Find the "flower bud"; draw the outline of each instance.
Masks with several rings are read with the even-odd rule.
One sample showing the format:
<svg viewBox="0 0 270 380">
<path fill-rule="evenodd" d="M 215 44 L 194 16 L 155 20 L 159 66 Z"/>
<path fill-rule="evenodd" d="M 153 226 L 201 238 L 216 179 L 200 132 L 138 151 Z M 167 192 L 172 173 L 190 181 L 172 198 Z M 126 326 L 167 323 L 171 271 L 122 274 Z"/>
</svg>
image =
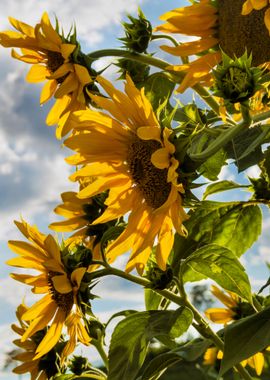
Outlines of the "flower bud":
<svg viewBox="0 0 270 380">
<path fill-rule="evenodd" d="M 222 64 L 218 65 L 214 72 L 215 83 L 212 89 L 214 94 L 215 95 L 222 98 L 229 103 L 243 103 L 255 94 L 256 91 L 262 88 L 260 81 L 262 74 L 262 69 L 251 67 L 252 58 L 250 54 L 249 58 L 246 51 L 240 58 L 231 59 L 230 57 L 223 53 L 223 59 Z"/>
<path fill-rule="evenodd" d="M 128 14 L 128 17 L 131 23 L 123 22 L 122 25 L 123 25 L 126 37 L 120 39 L 124 44 L 126 48 L 135 52 L 140 53 L 145 52 L 151 39 L 152 35 L 152 27 L 150 21 L 146 19 L 142 11 L 139 8 L 138 14 L 138 18 L 135 18 Z"/>
</svg>

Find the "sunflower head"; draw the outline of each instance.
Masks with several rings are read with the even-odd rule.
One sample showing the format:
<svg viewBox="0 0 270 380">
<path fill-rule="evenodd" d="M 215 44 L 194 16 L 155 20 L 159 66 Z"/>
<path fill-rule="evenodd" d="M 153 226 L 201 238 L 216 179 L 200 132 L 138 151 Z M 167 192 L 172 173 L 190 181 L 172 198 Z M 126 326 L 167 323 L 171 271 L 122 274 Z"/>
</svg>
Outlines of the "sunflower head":
<svg viewBox="0 0 270 380">
<path fill-rule="evenodd" d="M 123 42 L 125 47 L 130 50 L 139 53 L 145 52 L 151 39 L 152 35 L 152 27 L 150 21 L 146 19 L 142 11 L 139 8 L 138 14 L 138 18 L 134 18 L 133 16 L 129 15 L 128 16 L 130 23 L 124 22 L 122 24 L 124 28 L 125 34 L 125 38 L 120 38 Z"/>
<path fill-rule="evenodd" d="M 19 349 L 23 351 L 12 356 L 13 361 L 14 360 L 23 362 L 12 371 L 17 374 L 24 374 L 30 371 L 31 379 L 41 378 L 48 379 L 59 373 L 59 369 L 61 368 L 61 372 L 65 371 L 65 364 L 59 362 L 59 356 L 62 352 L 66 342 L 61 338 L 57 345 L 44 355 L 38 359 L 34 359 L 36 349 L 46 334 L 47 329 L 45 328 L 36 332 L 29 338 L 23 342 L 19 339 L 14 340 L 13 342 Z M 26 313 L 29 308 L 25 304 L 21 304 L 17 307 L 16 314 L 19 324 L 12 324 L 12 330 L 22 337 L 29 326 L 29 323 L 23 320 L 23 314 Z"/>
<path fill-rule="evenodd" d="M 225 101 L 232 103 L 243 103 L 253 96 L 258 90 L 262 88 L 261 83 L 262 71 L 261 69 L 252 67 L 252 56 L 248 56 L 246 51 L 244 55 L 239 58 L 232 59 L 223 52 L 222 61 L 213 72 L 215 80 L 214 86 L 212 86 L 213 94 L 224 99 Z"/>
</svg>

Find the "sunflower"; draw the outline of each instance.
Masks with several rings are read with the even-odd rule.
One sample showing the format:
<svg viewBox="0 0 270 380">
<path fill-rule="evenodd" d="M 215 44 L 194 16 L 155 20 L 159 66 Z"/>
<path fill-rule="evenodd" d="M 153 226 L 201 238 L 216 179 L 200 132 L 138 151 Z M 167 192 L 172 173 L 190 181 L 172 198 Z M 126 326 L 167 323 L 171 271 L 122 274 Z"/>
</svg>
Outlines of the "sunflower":
<svg viewBox="0 0 270 380">
<path fill-rule="evenodd" d="M 85 67 L 75 62 L 73 58 L 73 54 L 77 48 L 77 43 L 72 43 L 67 39 L 59 35 L 58 27 L 54 29 L 46 12 L 42 16 L 40 23 L 33 27 L 13 18 L 9 18 L 11 24 L 17 31 L 5 31 L 0 33 L 0 44 L 5 47 L 11 47 L 20 48 L 22 55 L 12 49 L 12 57 L 32 65 L 26 78 L 29 82 L 34 83 L 46 81 L 46 82 L 41 92 L 40 101 L 42 105 L 54 96 L 57 100 L 48 115 L 47 120 L 48 125 L 60 123 L 56 136 L 60 138 L 69 131 L 64 127 L 70 111 L 86 108 L 84 92 L 84 88 L 92 82 L 91 76 Z M 68 116 L 64 114 L 68 112 Z"/>
<path fill-rule="evenodd" d="M 33 287 L 32 292 L 39 294 L 46 294 L 22 315 L 22 320 L 29 321 L 29 326 L 22 335 L 21 341 L 24 342 L 35 333 L 43 329 L 52 322 L 50 327 L 36 349 L 34 359 L 40 358 L 50 351 L 59 341 L 63 328 L 69 317 L 74 314 L 81 315 L 80 308 L 77 297 L 82 279 L 87 269 L 86 267 L 80 267 L 68 272 L 65 268 L 61 258 L 61 252 L 59 247 L 52 235 L 47 236 L 39 232 L 36 227 L 28 225 L 25 221 L 20 222 L 14 222 L 22 233 L 30 242 L 18 241 L 9 241 L 9 247 L 20 257 L 11 259 L 7 263 L 12 266 L 37 270 L 42 273 L 37 275 L 19 274 L 14 273 L 10 276 L 18 281 L 24 283 Z M 76 327 L 81 331 L 75 334 L 83 344 L 89 344 L 90 340 L 81 317 Z M 74 341 L 77 337 L 74 337 L 75 332 L 70 330 L 71 334 L 70 339 Z"/>
<path fill-rule="evenodd" d="M 109 189 L 109 194 L 105 202 L 107 207 L 103 214 L 93 222 L 93 225 L 110 221 L 129 213 L 127 228 L 117 239 L 108 246 L 107 255 L 109 262 L 113 261 L 119 255 L 131 250 L 131 254 L 126 270 L 130 271 L 136 268 L 141 274 L 150 254 L 154 243 L 157 242 L 156 253 L 157 262 L 161 269 L 165 270 L 168 257 L 171 251 L 174 239 L 174 229 L 180 234 L 185 236 L 186 232 L 182 222 L 188 218 L 182 206 L 182 194 L 184 190 L 179 180 L 177 170 L 180 163 L 174 158 L 175 148 L 170 141 L 171 130 L 167 128 L 161 129 L 150 103 L 144 94 L 144 90 L 139 91 L 129 77 L 126 78 L 125 93 L 118 90 L 108 81 L 101 77 L 97 77 L 98 82 L 109 95 L 110 99 L 96 95 L 92 95 L 94 102 L 110 114 L 90 110 L 73 113 L 70 129 L 74 129 L 75 133 L 65 141 L 65 145 L 78 153 L 66 160 L 73 165 L 81 164 L 84 166 L 70 177 L 74 181 L 94 177 L 95 181 L 80 191 L 78 195 L 79 199 L 86 199 Z"/>
<path fill-rule="evenodd" d="M 69 191 L 61 194 L 61 196 L 63 203 L 57 206 L 53 211 L 57 214 L 63 216 L 67 220 L 52 223 L 48 226 L 53 230 L 59 232 L 71 232 L 75 231 L 66 241 L 67 245 L 72 244 L 70 245 L 82 244 L 92 251 L 92 260 L 101 260 L 100 243 L 101 238 L 106 226 L 104 225 L 91 226 L 91 222 L 105 209 L 101 205 L 96 202 L 95 198 L 79 199 L 76 192 Z M 90 265 L 88 272 L 96 269 L 96 265 Z"/>
<path fill-rule="evenodd" d="M 191 36 L 195 36 L 199 37 L 196 41 L 182 43 L 175 47 L 161 46 L 162 49 L 173 55 L 181 57 L 198 56 L 196 59 L 189 63 L 170 66 L 169 69 L 176 71 L 184 71 L 185 75 L 178 89 L 179 93 L 199 83 L 208 86 L 212 83 L 213 79 L 211 71 L 222 59 L 222 51 L 232 58 L 242 56 L 246 50 L 248 55 L 252 54 L 252 62 L 253 66 L 258 66 L 263 64 L 267 64 L 270 60 L 270 41 L 269 32 L 264 21 L 264 10 L 259 10 L 256 12 L 252 12 L 245 16 L 241 14 L 242 8 L 246 3 L 250 3 L 254 4 L 254 9 L 258 9 L 258 3 L 266 3 L 266 1 L 257 1 L 249 0 L 244 4 L 244 0 L 220 0 L 217 2 L 213 0 L 202 0 L 198 1 L 192 1 L 192 5 L 167 12 L 161 18 L 165 23 L 157 27 L 156 30 L 167 33 L 176 33 Z"/>
<path fill-rule="evenodd" d="M 216 323 L 226 324 L 232 321 L 237 320 L 241 318 L 251 314 L 254 312 L 249 304 L 245 302 L 242 303 L 239 297 L 235 294 L 231 292 L 227 292 L 226 294 L 220 289 L 214 285 L 212 285 L 211 290 L 212 294 L 227 307 L 225 308 L 208 308 L 205 312 L 206 316 L 212 321 Z M 255 369 L 257 375 L 261 375 L 264 365 L 264 357 L 263 353 L 259 352 L 254 355 L 246 360 L 245 360 L 240 363 L 244 366 L 248 364 L 248 365 Z M 204 356 L 204 364 L 209 365 L 213 365 L 216 359 L 222 359 L 223 353 L 216 348 L 209 348 L 206 352 Z"/>
<path fill-rule="evenodd" d="M 45 370 L 40 368 L 40 363 L 41 359 L 34 359 L 35 351 L 37 346 L 36 342 L 32 339 L 28 338 L 27 340 L 23 342 L 19 339 L 14 340 L 13 343 L 18 347 L 24 351 L 19 353 L 12 357 L 13 360 L 21 361 L 23 363 L 13 369 L 13 372 L 20 375 L 29 372 L 31 376 L 31 380 L 44 380 L 49 379 Z M 22 320 L 22 316 L 28 309 L 23 303 L 17 307 L 16 314 L 19 324 L 20 325 L 12 324 L 11 329 L 22 337 L 25 332 L 25 330 L 29 327 L 28 323 Z"/>
<path fill-rule="evenodd" d="M 258 352 L 251 357 L 241 362 L 242 366 L 244 366 L 248 365 L 255 370 L 256 374 L 260 376 L 263 370 L 265 361 L 264 356 L 262 352 Z M 217 360 L 221 360 L 223 357 L 223 352 L 218 349 L 219 348 L 213 347 L 209 347 L 206 351 L 204 355 L 204 359 L 203 364 L 212 366 L 215 365 L 215 364 Z"/>
<path fill-rule="evenodd" d="M 237 316 L 237 310 L 239 302 L 239 297 L 233 293 L 229 292 L 226 294 L 217 287 L 214 285 L 211 286 L 211 291 L 213 295 L 227 307 L 228 308 L 208 308 L 205 312 L 207 318 L 216 323 L 226 324 L 227 323 L 236 319 L 238 319 Z"/>
</svg>

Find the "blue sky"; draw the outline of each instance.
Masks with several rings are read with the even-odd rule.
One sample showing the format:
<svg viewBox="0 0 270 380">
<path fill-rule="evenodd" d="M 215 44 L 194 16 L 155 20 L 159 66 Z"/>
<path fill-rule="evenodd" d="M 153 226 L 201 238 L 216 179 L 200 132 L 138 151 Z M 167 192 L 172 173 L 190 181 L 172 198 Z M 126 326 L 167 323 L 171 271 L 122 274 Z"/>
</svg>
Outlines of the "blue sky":
<svg viewBox="0 0 270 380">
<path fill-rule="evenodd" d="M 52 210 L 60 201 L 60 193 L 72 189 L 72 184 L 67 180 L 71 170 L 64 162 L 67 152 L 61 147 L 61 143 L 54 138 L 54 127 L 47 127 L 44 122 L 50 105 L 40 108 L 39 103 L 40 87 L 25 82 L 24 78 L 28 68 L 22 63 L 11 59 L 8 49 L 0 48 L 0 80 L 2 85 L 0 95 L 0 182 L 1 188 L 0 211 L 1 218 L 0 239 L 0 308 L 0 368 L 4 358 L 4 353 L 11 348 L 12 335 L 8 326 L 15 320 L 14 311 L 24 296 L 29 303 L 35 300 L 28 290 L 8 277 L 10 269 L 3 263 L 14 255 L 7 248 L 7 239 L 21 239 L 13 224 L 13 219 L 19 219 L 21 215 L 29 222 L 37 224 L 41 231 L 46 233 L 48 224 L 57 219 Z M 120 46 L 116 38 L 123 36 L 119 23 L 127 12 L 135 14 L 138 4 L 155 26 L 159 24 L 158 16 L 171 9 L 188 4 L 188 1 L 174 0 L 111 0 L 41 0 L 12 0 L 6 1 L 0 0 L 0 20 L 1 30 L 9 29 L 7 17 L 12 16 L 33 25 L 38 21 L 45 10 L 53 17 L 55 13 L 67 32 L 72 22 L 76 22 L 78 34 L 85 52 L 104 48 Z M 93 308 L 104 322 L 107 318 L 109 312 L 127 308 L 143 309 L 143 290 L 136 286 L 132 286 L 114 278 L 109 278 L 106 282 L 99 285 L 96 291 L 103 299 L 94 301 Z M 260 264 L 269 256 L 269 238 L 265 232 L 259 245 L 248 253 L 244 259 L 252 276 L 254 284 L 257 288 L 268 274 L 266 268 Z M 226 167 L 221 174 L 222 179 L 236 179 L 236 172 Z M 16 377 L 14 376 L 0 371 L 0 380 L 8 380 Z M 269 231 L 270 219 L 266 218 L 264 229 Z M 256 175 L 256 169 L 252 168 L 249 173 Z M 99 63 L 100 67 L 106 64 L 105 60 Z M 113 76 L 112 70 L 108 69 L 108 75 Z M 130 289 L 127 293 L 127 285 Z"/>
</svg>

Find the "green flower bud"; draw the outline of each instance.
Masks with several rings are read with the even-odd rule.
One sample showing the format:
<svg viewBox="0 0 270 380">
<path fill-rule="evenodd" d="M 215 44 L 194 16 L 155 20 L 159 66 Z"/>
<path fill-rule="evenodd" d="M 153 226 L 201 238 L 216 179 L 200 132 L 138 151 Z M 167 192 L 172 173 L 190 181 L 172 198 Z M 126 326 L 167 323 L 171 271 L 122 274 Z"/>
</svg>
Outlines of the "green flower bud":
<svg viewBox="0 0 270 380">
<path fill-rule="evenodd" d="M 76 356 L 74 355 L 69 366 L 70 369 L 72 373 L 73 373 L 76 375 L 80 375 L 86 371 L 91 369 L 91 365 L 87 359 L 81 356 Z"/>
<path fill-rule="evenodd" d="M 256 91 L 262 88 L 260 81 L 262 76 L 262 69 L 255 67 L 251 67 L 252 59 L 252 55 L 248 57 L 246 51 L 244 55 L 239 58 L 232 59 L 224 53 L 222 62 L 213 72 L 215 79 L 215 83 L 212 89 L 214 95 L 222 98 L 226 101 L 230 103 L 244 102 L 254 95 Z"/>
<path fill-rule="evenodd" d="M 89 335 L 92 339 L 94 339 L 98 341 L 105 336 L 105 328 L 103 324 L 97 320 L 95 319 L 91 319 L 88 321 L 88 325 L 87 327 Z M 94 343 L 93 341 L 92 344 Z"/>
<path fill-rule="evenodd" d="M 122 24 L 124 28 L 126 38 L 120 38 L 126 48 L 135 52 L 140 53 L 145 52 L 151 39 L 152 35 L 152 27 L 150 21 L 146 19 L 142 11 L 139 8 L 138 13 L 138 18 L 135 18 L 130 15 L 127 15 L 131 23 L 123 22 Z"/>
<path fill-rule="evenodd" d="M 164 271 L 163 271 L 153 262 L 152 261 L 147 271 L 146 276 L 151 283 L 151 288 L 153 289 L 157 289 L 162 290 L 168 287 L 171 283 L 173 279 L 173 271 L 171 267 L 167 266 L 166 270 Z"/>
</svg>

